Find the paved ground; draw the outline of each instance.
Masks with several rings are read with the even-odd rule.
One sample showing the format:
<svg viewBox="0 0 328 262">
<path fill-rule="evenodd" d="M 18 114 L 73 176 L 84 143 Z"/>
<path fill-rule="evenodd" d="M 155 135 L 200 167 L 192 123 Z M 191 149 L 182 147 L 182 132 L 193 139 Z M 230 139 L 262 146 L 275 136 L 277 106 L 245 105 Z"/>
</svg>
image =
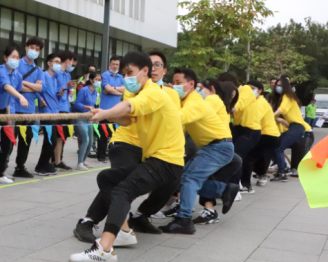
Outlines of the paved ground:
<svg viewBox="0 0 328 262">
<path fill-rule="evenodd" d="M 192 236 L 172 235 L 155 235 L 137 234 L 139 243 L 133 247 L 116 249 L 120 262 L 132 261 L 137 262 L 199 262 L 203 261 L 210 262 L 218 261 L 223 262 L 262 262 L 266 261 L 295 262 L 328 262 L 328 208 L 311 210 L 308 206 L 304 193 L 298 180 L 292 178 L 289 183 L 269 183 L 263 189 L 255 186 L 256 194 L 245 196 L 241 202 L 235 203 L 231 211 L 226 215 L 222 215 L 219 223 L 214 225 L 198 226 L 196 234 Z M 82 251 L 91 246 L 80 242 L 73 237 L 72 231 L 78 219 L 84 216 L 87 208 L 97 191 L 95 178 L 99 170 L 88 172 L 80 172 L 64 173 L 59 176 L 42 179 L 36 178 L 30 183 L 6 187 L 0 186 L 0 262 L 7 262 L 12 261 L 23 262 L 68 261 L 70 254 Z M 76 140 L 68 142 L 65 154 L 65 162 L 76 166 Z M 34 169 L 40 150 L 40 142 L 38 146 L 32 146 L 28 164 L 30 170 Z M 316 136 L 318 140 L 328 134 L 328 129 L 316 129 Z M 168 219 L 154 221 L 157 225 L 168 223 Z M 139 198 L 133 205 L 134 210 L 143 198 Z M 104 168 L 104 164 L 94 163 L 97 168 Z M 14 153 L 11 160 L 11 173 L 13 167 Z M 197 205 L 195 215 L 202 209 Z M 101 230 L 97 230 L 96 236 L 101 236 Z M 27 181 L 22 179 L 16 183 Z"/>
</svg>

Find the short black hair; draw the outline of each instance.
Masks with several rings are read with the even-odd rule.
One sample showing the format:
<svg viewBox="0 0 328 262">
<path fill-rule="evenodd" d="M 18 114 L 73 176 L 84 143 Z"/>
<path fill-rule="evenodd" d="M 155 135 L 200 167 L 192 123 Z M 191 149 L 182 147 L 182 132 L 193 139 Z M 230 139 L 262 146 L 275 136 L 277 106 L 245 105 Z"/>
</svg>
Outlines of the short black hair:
<svg viewBox="0 0 328 262">
<path fill-rule="evenodd" d="M 271 84 L 272 80 L 276 81 L 278 79 L 274 78 L 270 78 L 270 82 Z"/>
<path fill-rule="evenodd" d="M 121 61 L 121 58 L 118 56 L 113 56 L 110 58 L 110 62 L 115 61 Z"/>
<path fill-rule="evenodd" d="M 236 87 L 240 86 L 240 84 L 237 78 L 237 77 L 232 74 L 228 72 L 223 72 L 225 73 L 221 73 L 218 77 L 218 80 L 221 82 L 230 82 L 234 83 Z"/>
<path fill-rule="evenodd" d="M 101 76 L 102 75 L 98 72 L 90 72 L 89 76 L 89 80 L 85 83 L 85 86 L 91 85 L 92 84 L 90 80 L 92 79 L 92 80 L 96 78 L 98 74 L 99 75 Z"/>
<path fill-rule="evenodd" d="M 185 79 L 187 79 L 187 81 L 192 81 L 193 79 L 194 83 L 194 88 L 196 88 L 198 82 L 197 77 L 195 73 L 192 69 L 188 68 L 177 68 L 174 70 L 174 74 L 184 74 Z"/>
<path fill-rule="evenodd" d="M 12 52 L 16 50 L 19 54 L 20 50 L 19 46 L 15 43 L 10 43 L 6 48 L 4 52 L 4 56 L 8 57 L 9 56 L 13 53 Z"/>
<path fill-rule="evenodd" d="M 58 55 L 60 58 L 62 63 L 66 61 L 67 59 L 72 60 L 73 58 L 74 57 L 72 52 L 68 51 L 60 51 L 58 54 Z"/>
<path fill-rule="evenodd" d="M 97 68 L 96 65 L 92 64 L 89 64 L 87 67 L 88 71 L 90 67 L 94 67 L 96 70 L 97 72 Z"/>
<path fill-rule="evenodd" d="M 31 38 L 26 42 L 26 46 L 34 45 L 39 46 L 41 50 L 44 48 L 44 44 L 41 38 L 37 37 L 33 37 Z"/>
<path fill-rule="evenodd" d="M 264 87 L 262 83 L 260 81 L 256 80 L 251 80 L 247 82 L 247 85 L 251 85 L 256 87 L 262 91 L 262 92 L 264 91 Z"/>
<path fill-rule="evenodd" d="M 51 53 L 53 54 L 49 54 L 46 59 L 46 62 L 52 61 L 53 59 L 57 57 L 60 58 L 59 53 Z"/>
<path fill-rule="evenodd" d="M 136 66 L 141 70 L 145 67 L 148 67 L 148 77 L 151 78 L 152 67 L 152 63 L 149 56 L 143 53 L 135 51 L 129 51 L 122 59 L 121 64 L 120 66 L 122 70 L 127 66 L 130 64 Z"/>
<path fill-rule="evenodd" d="M 159 51 L 152 51 L 147 55 L 152 56 L 159 56 L 161 59 L 164 65 L 164 67 L 165 69 L 167 65 L 167 61 L 165 56 L 164 53 L 163 53 Z"/>
</svg>

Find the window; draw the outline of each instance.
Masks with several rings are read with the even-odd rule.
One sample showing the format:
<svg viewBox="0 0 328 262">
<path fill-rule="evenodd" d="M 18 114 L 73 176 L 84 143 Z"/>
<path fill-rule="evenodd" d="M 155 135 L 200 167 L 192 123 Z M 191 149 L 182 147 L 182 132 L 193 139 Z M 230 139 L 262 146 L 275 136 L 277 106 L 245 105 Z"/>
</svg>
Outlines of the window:
<svg viewBox="0 0 328 262">
<path fill-rule="evenodd" d="M 116 43 L 116 55 L 121 56 L 123 55 L 123 45 L 122 41 L 117 40 Z"/>
<path fill-rule="evenodd" d="M 18 12 L 14 12 L 14 34 L 13 39 L 14 41 L 20 48 L 21 55 L 25 55 L 25 53 L 23 50 L 25 45 L 23 43 L 25 39 L 23 39 L 23 37 L 25 33 L 25 18 L 23 13 Z"/>
<path fill-rule="evenodd" d="M 94 56 L 94 63 L 97 67 L 99 70 L 101 66 L 101 59 L 102 43 L 102 36 L 98 35 L 95 35 L 95 39 Z"/>
<path fill-rule="evenodd" d="M 127 54 L 129 51 L 129 43 L 125 42 L 123 44 L 123 55 Z"/>
<path fill-rule="evenodd" d="M 44 19 L 39 18 L 38 23 L 38 37 L 44 40 L 45 46 L 46 47 L 42 50 L 41 51 L 40 56 L 41 58 L 45 58 L 47 56 L 45 55 L 51 52 L 47 51 L 48 45 L 48 21 Z"/>
<path fill-rule="evenodd" d="M 67 50 L 68 42 L 68 26 L 64 25 L 60 25 L 60 29 L 59 42 L 59 50 Z"/>
<path fill-rule="evenodd" d="M 57 51 L 58 49 L 58 24 L 53 22 L 50 22 L 49 42 L 49 53 L 52 53 Z"/>
<path fill-rule="evenodd" d="M 28 39 L 37 35 L 37 32 L 36 17 L 28 15 L 27 16 L 27 21 L 26 34 L 26 38 Z"/>
<path fill-rule="evenodd" d="M 3 60 L 3 53 L 6 47 L 9 43 L 10 37 L 10 33 L 12 30 L 12 11 L 10 10 L 5 8 L 1 8 L 0 25 L 0 58 L 2 62 Z"/>
</svg>

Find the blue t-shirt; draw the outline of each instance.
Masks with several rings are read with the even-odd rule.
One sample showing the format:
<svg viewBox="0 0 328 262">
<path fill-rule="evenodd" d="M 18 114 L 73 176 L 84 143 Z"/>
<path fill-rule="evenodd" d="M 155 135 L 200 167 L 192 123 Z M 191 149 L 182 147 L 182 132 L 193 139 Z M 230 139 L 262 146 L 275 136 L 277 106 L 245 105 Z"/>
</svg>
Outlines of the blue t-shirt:
<svg viewBox="0 0 328 262">
<path fill-rule="evenodd" d="M 4 88 L 6 84 L 10 85 L 14 88 L 19 92 L 21 91 L 22 87 L 22 76 L 17 70 L 14 70 L 10 73 L 5 64 L 0 67 L 0 109 L 4 109 L 11 105 L 12 97 Z"/>
<path fill-rule="evenodd" d="M 70 80 L 71 82 L 71 76 L 69 73 L 65 72 L 62 70 L 61 70 L 55 74 L 55 78 L 57 79 L 57 85 L 58 87 L 57 92 L 61 91 L 63 88 L 68 90 L 66 90 L 66 91 L 59 101 L 58 106 L 59 104 L 59 111 L 62 112 L 70 112 L 70 104 L 68 96 L 69 94 L 69 87 L 67 87 L 67 84 Z M 60 98 L 59 94 L 58 96 L 57 94 L 58 99 Z"/>
<path fill-rule="evenodd" d="M 39 112 L 42 113 L 59 113 L 58 99 L 57 95 L 58 89 L 57 80 L 54 75 L 53 77 L 48 71 L 45 71 L 44 74 L 46 85 L 44 89 L 42 90 L 41 95 L 42 99 L 46 102 L 47 106 L 40 106 L 40 103 L 39 106 Z"/>
<path fill-rule="evenodd" d="M 27 99 L 28 103 L 28 108 L 22 107 L 20 104 L 19 99 L 15 98 L 15 108 L 16 112 L 23 113 L 31 114 L 35 113 L 35 100 L 36 98 L 40 98 L 40 95 L 36 92 L 22 92 L 22 95 Z M 42 89 L 45 88 L 45 81 L 44 77 L 43 70 L 39 67 L 28 77 L 24 80 L 31 83 L 35 83 L 39 80 L 43 81 L 42 84 Z M 34 62 L 31 66 L 26 60 L 24 56 L 22 59 L 20 59 L 18 70 L 22 76 L 23 76 L 29 72 L 32 68 L 36 66 Z"/>
<path fill-rule="evenodd" d="M 74 111 L 77 112 L 87 112 L 91 111 L 88 109 L 84 109 L 84 106 L 92 106 L 92 108 L 95 104 L 97 99 L 97 90 L 92 91 L 89 86 L 86 86 L 79 90 L 74 106 Z"/>
<path fill-rule="evenodd" d="M 109 109 L 113 107 L 121 101 L 122 96 L 118 95 L 106 94 L 104 92 L 105 86 L 109 84 L 113 87 L 120 87 L 124 85 L 123 80 L 123 76 L 119 74 L 118 73 L 115 77 L 111 72 L 107 71 L 106 72 L 102 74 L 102 83 L 101 88 L 102 90 L 101 95 L 100 106 L 98 106 L 102 109 Z"/>
</svg>

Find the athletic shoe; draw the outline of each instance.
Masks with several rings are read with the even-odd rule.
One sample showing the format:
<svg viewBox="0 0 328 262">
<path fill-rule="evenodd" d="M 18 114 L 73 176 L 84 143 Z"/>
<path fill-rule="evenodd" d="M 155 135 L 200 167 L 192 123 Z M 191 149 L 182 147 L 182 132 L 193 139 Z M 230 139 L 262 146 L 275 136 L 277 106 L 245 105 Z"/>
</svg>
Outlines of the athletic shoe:
<svg viewBox="0 0 328 262">
<path fill-rule="evenodd" d="M 155 213 L 157 214 L 151 215 L 151 218 L 159 219 L 163 219 L 167 217 L 160 211 L 159 212 Z"/>
<path fill-rule="evenodd" d="M 64 162 L 60 162 L 57 166 L 57 164 L 54 164 L 54 167 L 60 170 L 63 170 L 70 171 L 73 169 L 71 167 L 67 166 Z"/>
<path fill-rule="evenodd" d="M 104 157 L 104 159 L 98 159 L 98 162 L 103 163 L 107 163 L 107 161 Z"/>
<path fill-rule="evenodd" d="M 193 222 L 191 218 L 185 218 L 175 217 L 174 220 L 165 226 L 161 226 L 159 227 L 162 231 L 163 233 L 180 234 L 194 234 L 196 231 Z"/>
<path fill-rule="evenodd" d="M 83 165 L 85 164 L 81 163 L 76 166 L 76 170 L 85 171 L 87 171 L 89 169 L 85 166 Z"/>
<path fill-rule="evenodd" d="M 128 221 L 128 224 L 130 228 L 131 228 L 136 232 L 154 234 L 161 234 L 162 232 L 161 230 L 152 224 L 151 223 L 147 217 L 143 215 L 141 215 L 138 217 L 133 217 L 133 215 L 134 214 L 130 213 L 130 217 Z"/>
<path fill-rule="evenodd" d="M 298 177 L 299 176 L 298 173 L 297 169 L 292 169 L 291 172 L 292 172 L 291 176 L 294 177 Z"/>
<path fill-rule="evenodd" d="M 80 219 L 77 224 L 76 227 L 73 232 L 76 238 L 83 242 L 90 243 L 94 243 L 96 239 L 96 238 L 93 234 L 93 227 L 98 228 L 94 223 L 93 221 L 89 221 L 82 223 L 83 219 Z"/>
<path fill-rule="evenodd" d="M 239 192 L 240 185 L 239 184 L 235 185 L 237 184 L 228 183 L 221 197 L 223 206 L 222 207 L 222 213 L 225 214 L 230 210 L 233 204 L 236 197 L 236 196 Z"/>
<path fill-rule="evenodd" d="M 219 218 L 218 214 L 216 210 L 213 212 L 205 208 L 205 209 L 200 212 L 200 216 L 193 220 L 194 225 L 195 224 L 199 224 L 203 225 L 208 224 L 217 223 L 219 222 Z"/>
<path fill-rule="evenodd" d="M 56 175 L 58 173 L 55 167 L 54 168 L 54 164 L 48 164 L 46 167 L 47 174 L 52 175 Z"/>
<path fill-rule="evenodd" d="M 267 180 L 266 176 L 260 176 L 259 179 L 256 184 L 258 186 L 265 186 L 267 182 Z"/>
<path fill-rule="evenodd" d="M 273 173 L 277 171 L 278 169 L 278 165 L 271 165 L 268 169 L 268 173 Z"/>
<path fill-rule="evenodd" d="M 70 256 L 70 262 L 82 262 L 86 261 L 90 262 L 95 261 L 112 261 L 110 262 L 118 261 L 116 253 L 112 247 L 110 252 L 105 252 L 103 248 L 100 244 L 100 240 L 96 240 L 91 248 L 81 253 L 74 254 Z"/>
<path fill-rule="evenodd" d="M 254 191 L 251 186 L 247 187 L 243 187 L 240 191 L 240 193 L 244 194 L 242 193 L 254 194 L 255 193 L 255 189 Z"/>
<path fill-rule="evenodd" d="M 0 177 L 0 183 L 3 184 L 12 184 L 14 181 L 11 179 L 5 176 L 1 176 L 3 177 Z"/>
<path fill-rule="evenodd" d="M 163 212 L 163 214 L 167 217 L 169 217 L 177 215 L 177 212 L 180 208 L 180 204 L 179 206 L 180 200 L 178 199 L 172 203 L 169 210 Z"/>
<path fill-rule="evenodd" d="M 137 240 L 136 236 L 133 230 L 131 228 L 129 232 L 127 232 L 120 230 L 120 231 L 117 236 L 113 245 L 114 247 L 119 246 L 126 246 L 133 245 L 138 243 Z"/>
<path fill-rule="evenodd" d="M 49 175 L 45 169 L 46 168 L 40 168 L 36 167 L 35 170 L 35 172 L 33 172 L 37 175 L 42 176 L 49 176 Z"/>
<path fill-rule="evenodd" d="M 287 182 L 289 181 L 287 176 L 286 174 L 282 174 L 279 173 L 275 174 L 273 179 L 270 179 L 271 182 Z"/>
<path fill-rule="evenodd" d="M 2 173 L 4 174 L 3 175 L 12 180 L 15 181 L 15 178 L 11 175 L 9 175 L 6 171 Z"/>
<path fill-rule="evenodd" d="M 84 162 L 83 165 L 88 168 L 94 168 L 94 166 L 86 162 Z"/>
<path fill-rule="evenodd" d="M 290 168 L 286 168 L 284 173 L 287 175 L 292 175 L 292 170 Z"/>
<path fill-rule="evenodd" d="M 242 196 L 239 191 L 236 196 L 234 201 L 241 201 L 242 200 Z"/>
<path fill-rule="evenodd" d="M 25 167 L 21 168 L 16 167 L 15 170 L 14 175 L 13 173 L 13 177 L 31 178 L 35 177 L 34 176 L 33 174 L 29 173 Z"/>
</svg>

